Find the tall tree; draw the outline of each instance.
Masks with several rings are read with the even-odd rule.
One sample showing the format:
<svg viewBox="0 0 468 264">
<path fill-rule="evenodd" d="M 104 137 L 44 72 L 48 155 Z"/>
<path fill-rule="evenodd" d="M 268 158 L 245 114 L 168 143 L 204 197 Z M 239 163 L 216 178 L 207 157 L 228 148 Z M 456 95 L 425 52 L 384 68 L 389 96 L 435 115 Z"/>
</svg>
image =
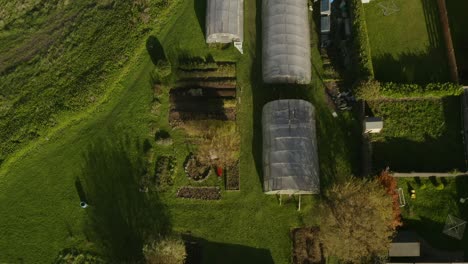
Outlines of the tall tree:
<svg viewBox="0 0 468 264">
<path fill-rule="evenodd" d="M 326 192 L 326 200 L 322 207 L 322 215 L 320 236 L 326 254 L 335 256 L 344 261 L 355 263 L 361 262 L 373 256 L 377 256 L 386 255 L 393 235 L 395 230 L 393 225 L 392 198 L 387 193 L 384 187 L 376 180 L 368 180 L 353 178 L 350 181 L 336 185 Z"/>
</svg>

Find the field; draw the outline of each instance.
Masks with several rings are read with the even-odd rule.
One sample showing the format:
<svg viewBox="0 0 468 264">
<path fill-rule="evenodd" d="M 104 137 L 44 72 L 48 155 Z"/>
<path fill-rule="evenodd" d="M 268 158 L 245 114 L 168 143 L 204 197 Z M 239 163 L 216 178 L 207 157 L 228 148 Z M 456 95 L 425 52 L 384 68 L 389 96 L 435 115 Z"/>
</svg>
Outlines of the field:
<svg viewBox="0 0 468 264">
<path fill-rule="evenodd" d="M 108 85 L 104 99 L 58 120 L 55 128 L 42 132 L 41 136 L 23 143 L 20 150 L 6 156 L 0 171 L 0 262 L 51 263 L 62 249 L 75 247 L 99 253 L 115 259 L 132 261 L 141 257 L 141 247 L 145 239 L 173 231 L 187 233 L 201 241 L 203 263 L 289 263 L 291 256 L 290 229 L 317 223 L 318 217 L 314 212 L 318 202 L 316 196 L 303 199 L 303 209 L 298 213 L 295 201 L 290 200 L 279 206 L 276 197 L 263 195 L 261 181 L 261 109 L 265 102 L 279 98 L 302 98 L 311 100 L 316 107 L 321 179 L 324 188 L 334 182 L 359 172 L 359 128 L 352 113 L 344 113 L 335 119 L 327 107 L 320 75 L 322 71 L 315 27 L 312 23 L 313 46 L 312 59 L 314 64 L 313 81 L 310 86 L 297 88 L 264 86 L 261 81 L 261 61 L 260 0 L 246 2 L 244 55 L 240 56 L 234 48 L 223 49 L 207 47 L 204 42 L 204 0 L 172 1 L 170 18 L 161 15 L 158 25 L 134 39 L 134 50 L 127 51 L 129 57 L 107 82 L 89 80 L 83 87 Z M 237 111 L 237 123 L 241 136 L 240 182 L 242 190 L 232 192 L 222 191 L 222 199 L 218 201 L 199 201 L 174 198 L 176 189 L 188 183 L 181 164 L 193 146 L 185 142 L 186 134 L 182 129 L 172 129 L 169 123 L 169 88 L 177 76 L 171 77 L 164 87 L 159 102 L 154 101 L 152 78 L 155 68 L 146 43 L 155 39 L 160 43 L 164 53 L 174 68 L 181 57 L 212 57 L 218 61 L 235 61 L 240 102 Z M 177 158 L 174 186 L 163 192 L 142 193 L 138 191 L 138 178 L 143 173 L 148 143 L 157 155 L 171 155 Z M 173 141 L 173 146 L 155 145 L 153 128 L 168 131 Z M 80 197 L 84 195 L 90 201 L 90 209 L 79 208 Z M 107 42 L 125 46 L 125 41 L 109 38 Z M 49 97 L 45 96 L 33 99 L 44 103 Z M 60 89 L 55 92 L 60 95 L 69 91 Z M 67 78 L 59 76 L 57 80 L 59 84 Z M 97 51 L 91 50 L 89 56 L 93 57 Z"/>
<path fill-rule="evenodd" d="M 382 169 L 389 166 L 392 171 L 403 172 L 417 171 L 422 172 L 447 172 L 455 170 L 465 171 L 463 143 L 460 131 L 462 130 L 461 124 L 460 101 L 459 97 L 447 97 L 440 99 L 434 98 L 420 99 L 369 101 L 369 108 L 375 116 L 382 117 L 384 121 L 384 127 L 381 133 L 372 135 L 373 155 L 375 169 Z"/>
<path fill-rule="evenodd" d="M 468 26 L 468 21 L 466 18 L 464 11 L 468 9 L 468 2 L 464 1 L 457 1 L 451 0 L 446 2 L 448 15 L 449 19 L 451 32 L 453 40 L 458 69 L 460 74 L 460 78 L 464 84 L 468 83 L 468 49 L 466 48 L 468 45 L 468 34 L 467 30 Z"/>
<path fill-rule="evenodd" d="M 444 43 L 435 0 L 416 0 L 412 1 L 396 0 L 392 1 L 386 0 L 376 0 L 364 5 L 372 58 L 376 79 L 380 81 L 387 81 L 413 83 L 443 82 L 448 81 L 449 75 Z M 393 1 L 399 11 L 384 16 L 379 3 L 390 8 Z"/>
<path fill-rule="evenodd" d="M 466 234 L 462 240 L 458 240 L 450 237 L 442 233 L 443 228 L 448 214 L 467 220 L 468 214 L 467 205 L 459 202 L 459 198 L 464 198 L 468 196 L 468 192 L 465 187 L 468 183 L 468 178 L 464 177 L 459 177 L 455 178 L 440 178 L 434 179 L 422 178 L 418 179 L 416 178 L 398 179 L 398 186 L 404 189 L 407 205 L 401 209 L 404 222 L 403 229 L 411 229 L 416 231 L 423 238 L 434 247 L 441 250 L 459 250 L 464 251 L 465 255 L 468 253 L 468 237 Z M 409 199 L 409 189 L 416 189 L 416 199 Z M 445 187 L 441 189 L 437 187 L 443 182 Z"/>
</svg>

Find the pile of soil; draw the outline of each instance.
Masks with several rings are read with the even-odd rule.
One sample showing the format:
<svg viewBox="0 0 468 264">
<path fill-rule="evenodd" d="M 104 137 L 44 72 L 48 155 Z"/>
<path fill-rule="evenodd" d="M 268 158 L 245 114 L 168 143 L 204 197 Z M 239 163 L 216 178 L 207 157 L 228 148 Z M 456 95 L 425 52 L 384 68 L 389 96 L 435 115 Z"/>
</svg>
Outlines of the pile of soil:
<svg viewBox="0 0 468 264">
<path fill-rule="evenodd" d="M 314 264 L 325 263 L 322 255 L 322 249 L 319 240 L 319 227 L 314 227 L 312 228 L 297 228 L 292 230 L 293 246 L 293 253 L 292 255 L 294 264 Z"/>
</svg>

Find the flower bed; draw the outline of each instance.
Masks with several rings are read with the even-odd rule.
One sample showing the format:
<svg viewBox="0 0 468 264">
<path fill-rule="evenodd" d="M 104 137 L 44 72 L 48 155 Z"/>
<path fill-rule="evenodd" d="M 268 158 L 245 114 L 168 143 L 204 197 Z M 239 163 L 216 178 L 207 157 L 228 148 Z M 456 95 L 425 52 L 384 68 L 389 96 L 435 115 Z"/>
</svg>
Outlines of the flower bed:
<svg viewBox="0 0 468 264">
<path fill-rule="evenodd" d="M 210 166 L 204 165 L 192 154 L 190 154 L 187 158 L 184 168 L 186 173 L 188 177 L 196 181 L 200 181 L 205 179 L 208 175 L 211 168 Z"/>
<path fill-rule="evenodd" d="M 157 158 L 155 168 L 155 177 L 156 185 L 159 187 L 163 187 L 172 186 L 173 184 L 173 178 L 176 162 L 176 158 L 172 156 L 161 156 Z"/>
<path fill-rule="evenodd" d="M 196 199 L 205 200 L 219 200 L 221 197 L 220 188 L 216 187 L 194 187 L 186 186 L 180 188 L 177 193 L 177 197 L 182 198 Z"/>
</svg>

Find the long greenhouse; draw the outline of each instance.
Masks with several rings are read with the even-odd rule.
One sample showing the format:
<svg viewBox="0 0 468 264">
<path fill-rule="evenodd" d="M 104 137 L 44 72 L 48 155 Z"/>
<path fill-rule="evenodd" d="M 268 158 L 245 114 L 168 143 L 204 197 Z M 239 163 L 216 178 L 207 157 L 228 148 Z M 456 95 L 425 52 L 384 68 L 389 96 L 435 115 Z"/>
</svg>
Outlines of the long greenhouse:
<svg viewBox="0 0 468 264">
<path fill-rule="evenodd" d="M 306 84 L 310 83 L 311 78 L 310 43 L 310 37 L 307 0 L 263 0 L 263 12 L 262 16 L 263 26 L 263 79 L 265 83 L 287 83 Z"/>
<path fill-rule="evenodd" d="M 263 109 L 262 116 L 263 140 L 263 172 L 264 192 L 267 194 L 315 194 L 320 193 L 320 187 L 319 170 L 317 146 L 315 120 L 315 110 L 313 105 L 307 101 L 293 99 L 295 100 L 277 100 L 266 104 Z"/>
<path fill-rule="evenodd" d="M 243 0 L 207 0 L 206 25 L 206 43 L 218 43 L 243 42 Z"/>
</svg>

